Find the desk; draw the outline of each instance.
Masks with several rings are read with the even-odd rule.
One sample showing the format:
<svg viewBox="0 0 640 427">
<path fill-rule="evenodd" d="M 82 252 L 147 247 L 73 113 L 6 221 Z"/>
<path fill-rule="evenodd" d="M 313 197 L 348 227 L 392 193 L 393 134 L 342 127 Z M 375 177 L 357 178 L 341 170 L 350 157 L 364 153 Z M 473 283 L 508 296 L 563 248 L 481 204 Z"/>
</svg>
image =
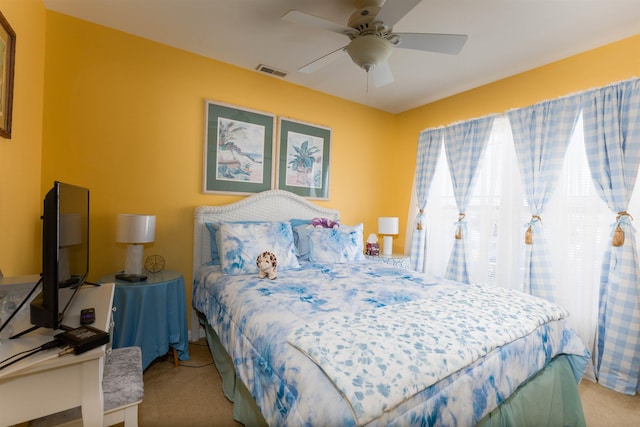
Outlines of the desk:
<svg viewBox="0 0 640 427">
<path fill-rule="evenodd" d="M 104 276 L 99 279 L 99 283 L 115 283 L 114 305 L 114 322 L 112 348 L 118 348 L 132 346 L 140 346 L 142 353 L 142 366 L 145 370 L 152 361 L 161 356 L 165 355 L 170 348 L 177 352 L 177 357 L 181 360 L 189 360 L 185 286 L 182 274 L 177 272 L 164 270 L 158 273 L 148 274 L 147 280 L 143 282 L 133 282 L 119 281 L 115 279 L 115 274 Z"/>
<path fill-rule="evenodd" d="M 103 366 L 106 344 L 79 355 L 66 355 L 58 358 L 59 348 L 47 350 L 26 358 L 0 371 L 0 426 L 12 425 L 78 406 L 82 407 L 83 425 L 89 427 L 103 426 L 103 395 L 102 386 Z M 98 287 L 84 287 L 80 289 L 72 302 L 63 323 L 71 327 L 79 326 L 81 308 L 95 307 L 96 321 L 92 326 L 107 332 L 109 326 L 114 287 L 111 283 Z M 53 336 L 61 331 L 41 328 L 13 340 L 3 341 L 0 346 L 0 361 L 19 352 L 37 347 L 51 340 Z M 13 320 L 15 331 L 23 331 L 30 327 L 28 308 L 23 308 Z"/>
</svg>

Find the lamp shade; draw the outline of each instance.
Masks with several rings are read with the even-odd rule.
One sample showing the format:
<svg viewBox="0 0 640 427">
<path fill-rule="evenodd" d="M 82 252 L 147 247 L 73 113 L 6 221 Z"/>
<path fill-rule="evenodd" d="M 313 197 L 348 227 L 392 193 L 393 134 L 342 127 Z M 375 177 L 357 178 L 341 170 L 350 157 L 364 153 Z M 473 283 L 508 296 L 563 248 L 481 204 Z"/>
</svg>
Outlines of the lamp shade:
<svg viewBox="0 0 640 427">
<path fill-rule="evenodd" d="M 155 229 L 156 217 L 153 215 L 119 214 L 117 221 L 117 226 L 116 241 L 122 243 L 149 243 L 154 241 L 155 235 Z"/>
<path fill-rule="evenodd" d="M 378 217 L 378 234 L 387 235 L 395 235 L 399 233 L 399 217 Z"/>
</svg>

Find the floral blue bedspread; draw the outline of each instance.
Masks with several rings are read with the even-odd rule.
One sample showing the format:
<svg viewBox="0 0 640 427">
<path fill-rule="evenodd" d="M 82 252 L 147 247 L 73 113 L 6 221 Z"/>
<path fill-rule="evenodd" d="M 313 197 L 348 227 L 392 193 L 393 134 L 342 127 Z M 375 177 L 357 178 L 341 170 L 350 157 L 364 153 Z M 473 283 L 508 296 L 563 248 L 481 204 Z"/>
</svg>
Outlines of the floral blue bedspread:
<svg viewBox="0 0 640 427">
<path fill-rule="evenodd" d="M 578 337 L 565 323 L 566 312 L 560 307 L 530 296 L 500 288 L 462 284 L 445 280 L 435 280 L 418 273 L 382 264 L 364 262 L 352 264 L 303 264 L 301 268 L 279 272 L 277 280 L 258 279 L 257 275 L 222 276 L 219 267 L 205 267 L 194 280 L 193 307 L 204 314 L 233 360 L 239 377 L 248 388 L 269 425 L 283 426 L 326 425 L 473 425 L 501 403 L 521 384 L 545 366 L 558 354 L 574 355 L 574 375 L 580 379 L 589 354 Z"/>
<path fill-rule="evenodd" d="M 297 329 L 290 335 L 288 341 L 311 358 L 328 376 L 348 401 L 359 424 L 363 425 L 452 373 L 458 371 L 498 347 L 527 335 L 543 324 L 566 317 L 568 313 L 560 307 L 544 300 L 494 287 L 474 285 L 437 296 L 317 321 Z"/>
</svg>

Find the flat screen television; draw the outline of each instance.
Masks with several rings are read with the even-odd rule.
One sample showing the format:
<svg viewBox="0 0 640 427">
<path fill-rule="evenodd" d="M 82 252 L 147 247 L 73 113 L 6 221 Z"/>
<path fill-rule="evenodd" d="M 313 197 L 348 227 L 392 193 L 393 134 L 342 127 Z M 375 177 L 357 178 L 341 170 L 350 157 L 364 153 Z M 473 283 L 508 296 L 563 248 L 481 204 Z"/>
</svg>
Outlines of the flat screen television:
<svg viewBox="0 0 640 427">
<path fill-rule="evenodd" d="M 31 330 L 41 327 L 56 329 L 63 328 L 63 321 L 66 310 L 77 291 L 86 279 L 89 269 L 89 189 L 56 181 L 44 198 L 42 246 L 42 290 L 30 303 L 30 321 L 34 326 Z"/>
</svg>

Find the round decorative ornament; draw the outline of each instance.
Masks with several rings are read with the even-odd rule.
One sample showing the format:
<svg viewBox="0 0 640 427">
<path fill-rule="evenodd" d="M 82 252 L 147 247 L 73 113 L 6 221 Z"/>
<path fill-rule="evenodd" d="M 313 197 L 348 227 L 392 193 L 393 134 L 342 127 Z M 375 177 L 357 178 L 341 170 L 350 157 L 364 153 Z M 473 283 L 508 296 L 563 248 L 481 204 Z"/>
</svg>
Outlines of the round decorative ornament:
<svg viewBox="0 0 640 427">
<path fill-rule="evenodd" d="M 151 273 L 157 273 L 163 270 L 165 266 L 165 260 L 162 256 L 158 255 L 150 255 L 145 261 L 144 266 L 145 270 Z"/>
</svg>

